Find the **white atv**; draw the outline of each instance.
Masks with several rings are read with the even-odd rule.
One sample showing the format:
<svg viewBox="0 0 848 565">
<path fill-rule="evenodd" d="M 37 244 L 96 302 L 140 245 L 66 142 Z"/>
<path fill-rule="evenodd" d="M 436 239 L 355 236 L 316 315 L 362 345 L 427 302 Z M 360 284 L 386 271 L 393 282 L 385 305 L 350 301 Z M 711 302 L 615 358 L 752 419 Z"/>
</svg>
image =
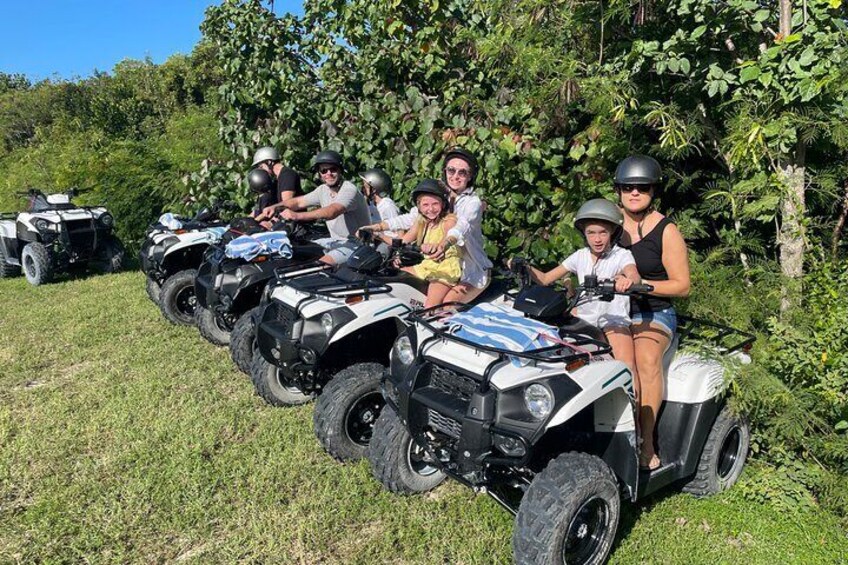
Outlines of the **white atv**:
<svg viewBox="0 0 848 565">
<path fill-rule="evenodd" d="M 749 447 L 749 430 L 745 420 L 731 411 L 722 393 L 727 356 L 748 363 L 745 351 L 755 338 L 732 329 L 682 318 L 681 330 L 664 357 L 666 375 L 664 403 L 657 420 L 658 452 L 664 464 L 653 472 L 639 468 L 635 403 L 631 373 L 625 364 L 612 358 L 602 332 L 569 314 L 578 301 L 590 296 L 613 297 L 613 282 L 587 277 L 570 304 L 562 292 L 539 286 L 522 287 L 506 311 L 548 322 L 556 332 L 552 344 L 521 351 L 480 344 L 486 341 L 460 333 L 441 309 L 429 309 L 409 315 L 410 328 L 396 340 L 382 388 L 388 406 L 375 424 L 368 454 L 374 476 L 390 491 L 407 495 L 436 487 L 447 475 L 481 493 L 487 493 L 517 517 L 512 541 L 516 563 L 604 563 L 616 535 L 622 497 L 634 502 L 672 483 L 701 497 L 731 487 L 741 473 Z M 678 350 L 679 344 L 697 336 L 714 340 L 713 356 Z"/>
<path fill-rule="evenodd" d="M 233 207 L 231 202 L 216 203 L 210 207 L 201 209 L 193 218 L 184 218 L 167 214 L 160 217 L 158 221 L 149 227 L 139 253 L 139 263 L 146 276 L 146 290 L 149 298 L 159 306 L 162 287 L 173 277 L 185 271 L 195 271 L 201 263 L 206 249 L 219 240 L 227 228 L 227 222 L 221 219 L 221 211 Z M 181 297 L 181 302 L 188 307 L 192 301 L 190 296 Z M 193 295 L 193 275 L 191 289 Z"/>
<path fill-rule="evenodd" d="M 82 191 L 74 188 L 64 193 L 45 194 L 36 188 L 18 194 L 29 198 L 26 212 L 0 214 L 0 277 L 17 276 L 22 268 L 27 281 L 36 286 L 51 281 L 56 273 L 69 270 L 74 267 L 94 266 L 104 272 L 114 272 L 120 269 L 124 255 L 124 248 L 120 241 L 113 233 L 114 219 L 104 207 L 79 206 L 72 203 L 71 199 Z"/>
</svg>

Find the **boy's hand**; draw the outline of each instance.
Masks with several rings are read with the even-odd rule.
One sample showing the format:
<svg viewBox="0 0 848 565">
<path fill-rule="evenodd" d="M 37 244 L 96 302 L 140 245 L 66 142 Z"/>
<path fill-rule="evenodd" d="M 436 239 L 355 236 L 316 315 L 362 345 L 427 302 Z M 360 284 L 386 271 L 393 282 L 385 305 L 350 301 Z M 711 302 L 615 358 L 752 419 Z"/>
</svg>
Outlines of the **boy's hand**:
<svg viewBox="0 0 848 565">
<path fill-rule="evenodd" d="M 618 292 L 626 292 L 633 284 L 632 280 L 625 276 L 618 276 L 615 281 L 615 290 Z"/>
</svg>

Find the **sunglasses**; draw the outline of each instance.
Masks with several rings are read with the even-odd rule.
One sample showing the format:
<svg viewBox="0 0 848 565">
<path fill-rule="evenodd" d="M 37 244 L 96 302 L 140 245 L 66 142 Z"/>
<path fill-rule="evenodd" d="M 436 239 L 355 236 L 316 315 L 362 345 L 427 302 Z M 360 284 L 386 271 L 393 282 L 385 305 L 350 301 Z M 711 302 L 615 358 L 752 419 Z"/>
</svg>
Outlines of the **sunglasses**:
<svg viewBox="0 0 848 565">
<path fill-rule="evenodd" d="M 654 189 L 654 185 L 646 185 L 638 184 L 640 185 L 633 184 L 635 185 L 615 185 L 616 191 L 620 193 L 631 193 L 635 190 L 641 194 L 645 194 L 649 193 Z"/>
<path fill-rule="evenodd" d="M 336 167 L 322 167 L 320 168 L 319 169 L 319 174 L 324 175 L 324 174 L 333 173 L 338 173 L 339 169 Z"/>
<path fill-rule="evenodd" d="M 472 172 L 468 169 L 457 169 L 453 167 L 446 167 L 445 171 L 448 176 L 457 176 L 461 178 L 470 178 Z"/>
</svg>

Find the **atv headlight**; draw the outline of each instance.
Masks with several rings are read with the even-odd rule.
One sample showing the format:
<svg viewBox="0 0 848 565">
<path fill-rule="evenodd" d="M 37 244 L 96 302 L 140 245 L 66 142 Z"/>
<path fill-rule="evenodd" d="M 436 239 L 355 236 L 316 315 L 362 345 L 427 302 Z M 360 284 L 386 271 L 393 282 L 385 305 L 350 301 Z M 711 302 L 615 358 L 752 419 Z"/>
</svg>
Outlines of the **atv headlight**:
<svg viewBox="0 0 848 565">
<path fill-rule="evenodd" d="M 99 220 L 102 225 L 106 227 L 112 227 L 114 223 L 114 219 L 112 215 L 106 212 L 99 216 Z"/>
<path fill-rule="evenodd" d="M 549 415 L 553 406 L 553 395 L 548 387 L 535 383 L 528 386 L 524 392 L 524 399 L 525 405 L 532 416 L 538 419 L 542 419 Z"/>
<path fill-rule="evenodd" d="M 394 352 L 397 358 L 402 364 L 407 366 L 411 365 L 415 358 L 415 351 L 412 346 L 410 338 L 406 335 L 402 335 L 397 338 L 394 344 Z"/>
<path fill-rule="evenodd" d="M 39 232 L 43 232 L 48 231 L 50 227 L 50 223 L 46 220 L 41 218 L 39 218 L 34 221 L 34 226 Z"/>
<path fill-rule="evenodd" d="M 325 335 L 329 337 L 332 333 L 335 325 L 333 317 L 329 312 L 325 312 L 320 319 L 320 323 L 323 331 Z"/>
</svg>

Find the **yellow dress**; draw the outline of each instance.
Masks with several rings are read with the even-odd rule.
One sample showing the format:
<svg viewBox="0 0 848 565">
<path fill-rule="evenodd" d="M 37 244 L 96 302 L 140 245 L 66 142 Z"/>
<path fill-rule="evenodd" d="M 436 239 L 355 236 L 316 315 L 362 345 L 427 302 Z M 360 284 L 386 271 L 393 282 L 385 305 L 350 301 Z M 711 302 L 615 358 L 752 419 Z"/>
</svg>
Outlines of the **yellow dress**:
<svg viewBox="0 0 848 565">
<path fill-rule="evenodd" d="M 457 283 L 461 276 L 461 269 L 459 251 L 456 246 L 450 246 L 445 253 L 445 257 L 439 262 L 426 258 L 420 263 L 413 267 L 413 272 L 416 277 L 429 281 L 437 281 L 452 285 Z M 448 214 L 437 226 L 426 228 L 426 219 L 422 216 L 418 216 L 418 245 L 429 244 L 435 245 L 440 243 L 446 236 L 445 224 L 447 219 L 456 217 Z"/>
</svg>

